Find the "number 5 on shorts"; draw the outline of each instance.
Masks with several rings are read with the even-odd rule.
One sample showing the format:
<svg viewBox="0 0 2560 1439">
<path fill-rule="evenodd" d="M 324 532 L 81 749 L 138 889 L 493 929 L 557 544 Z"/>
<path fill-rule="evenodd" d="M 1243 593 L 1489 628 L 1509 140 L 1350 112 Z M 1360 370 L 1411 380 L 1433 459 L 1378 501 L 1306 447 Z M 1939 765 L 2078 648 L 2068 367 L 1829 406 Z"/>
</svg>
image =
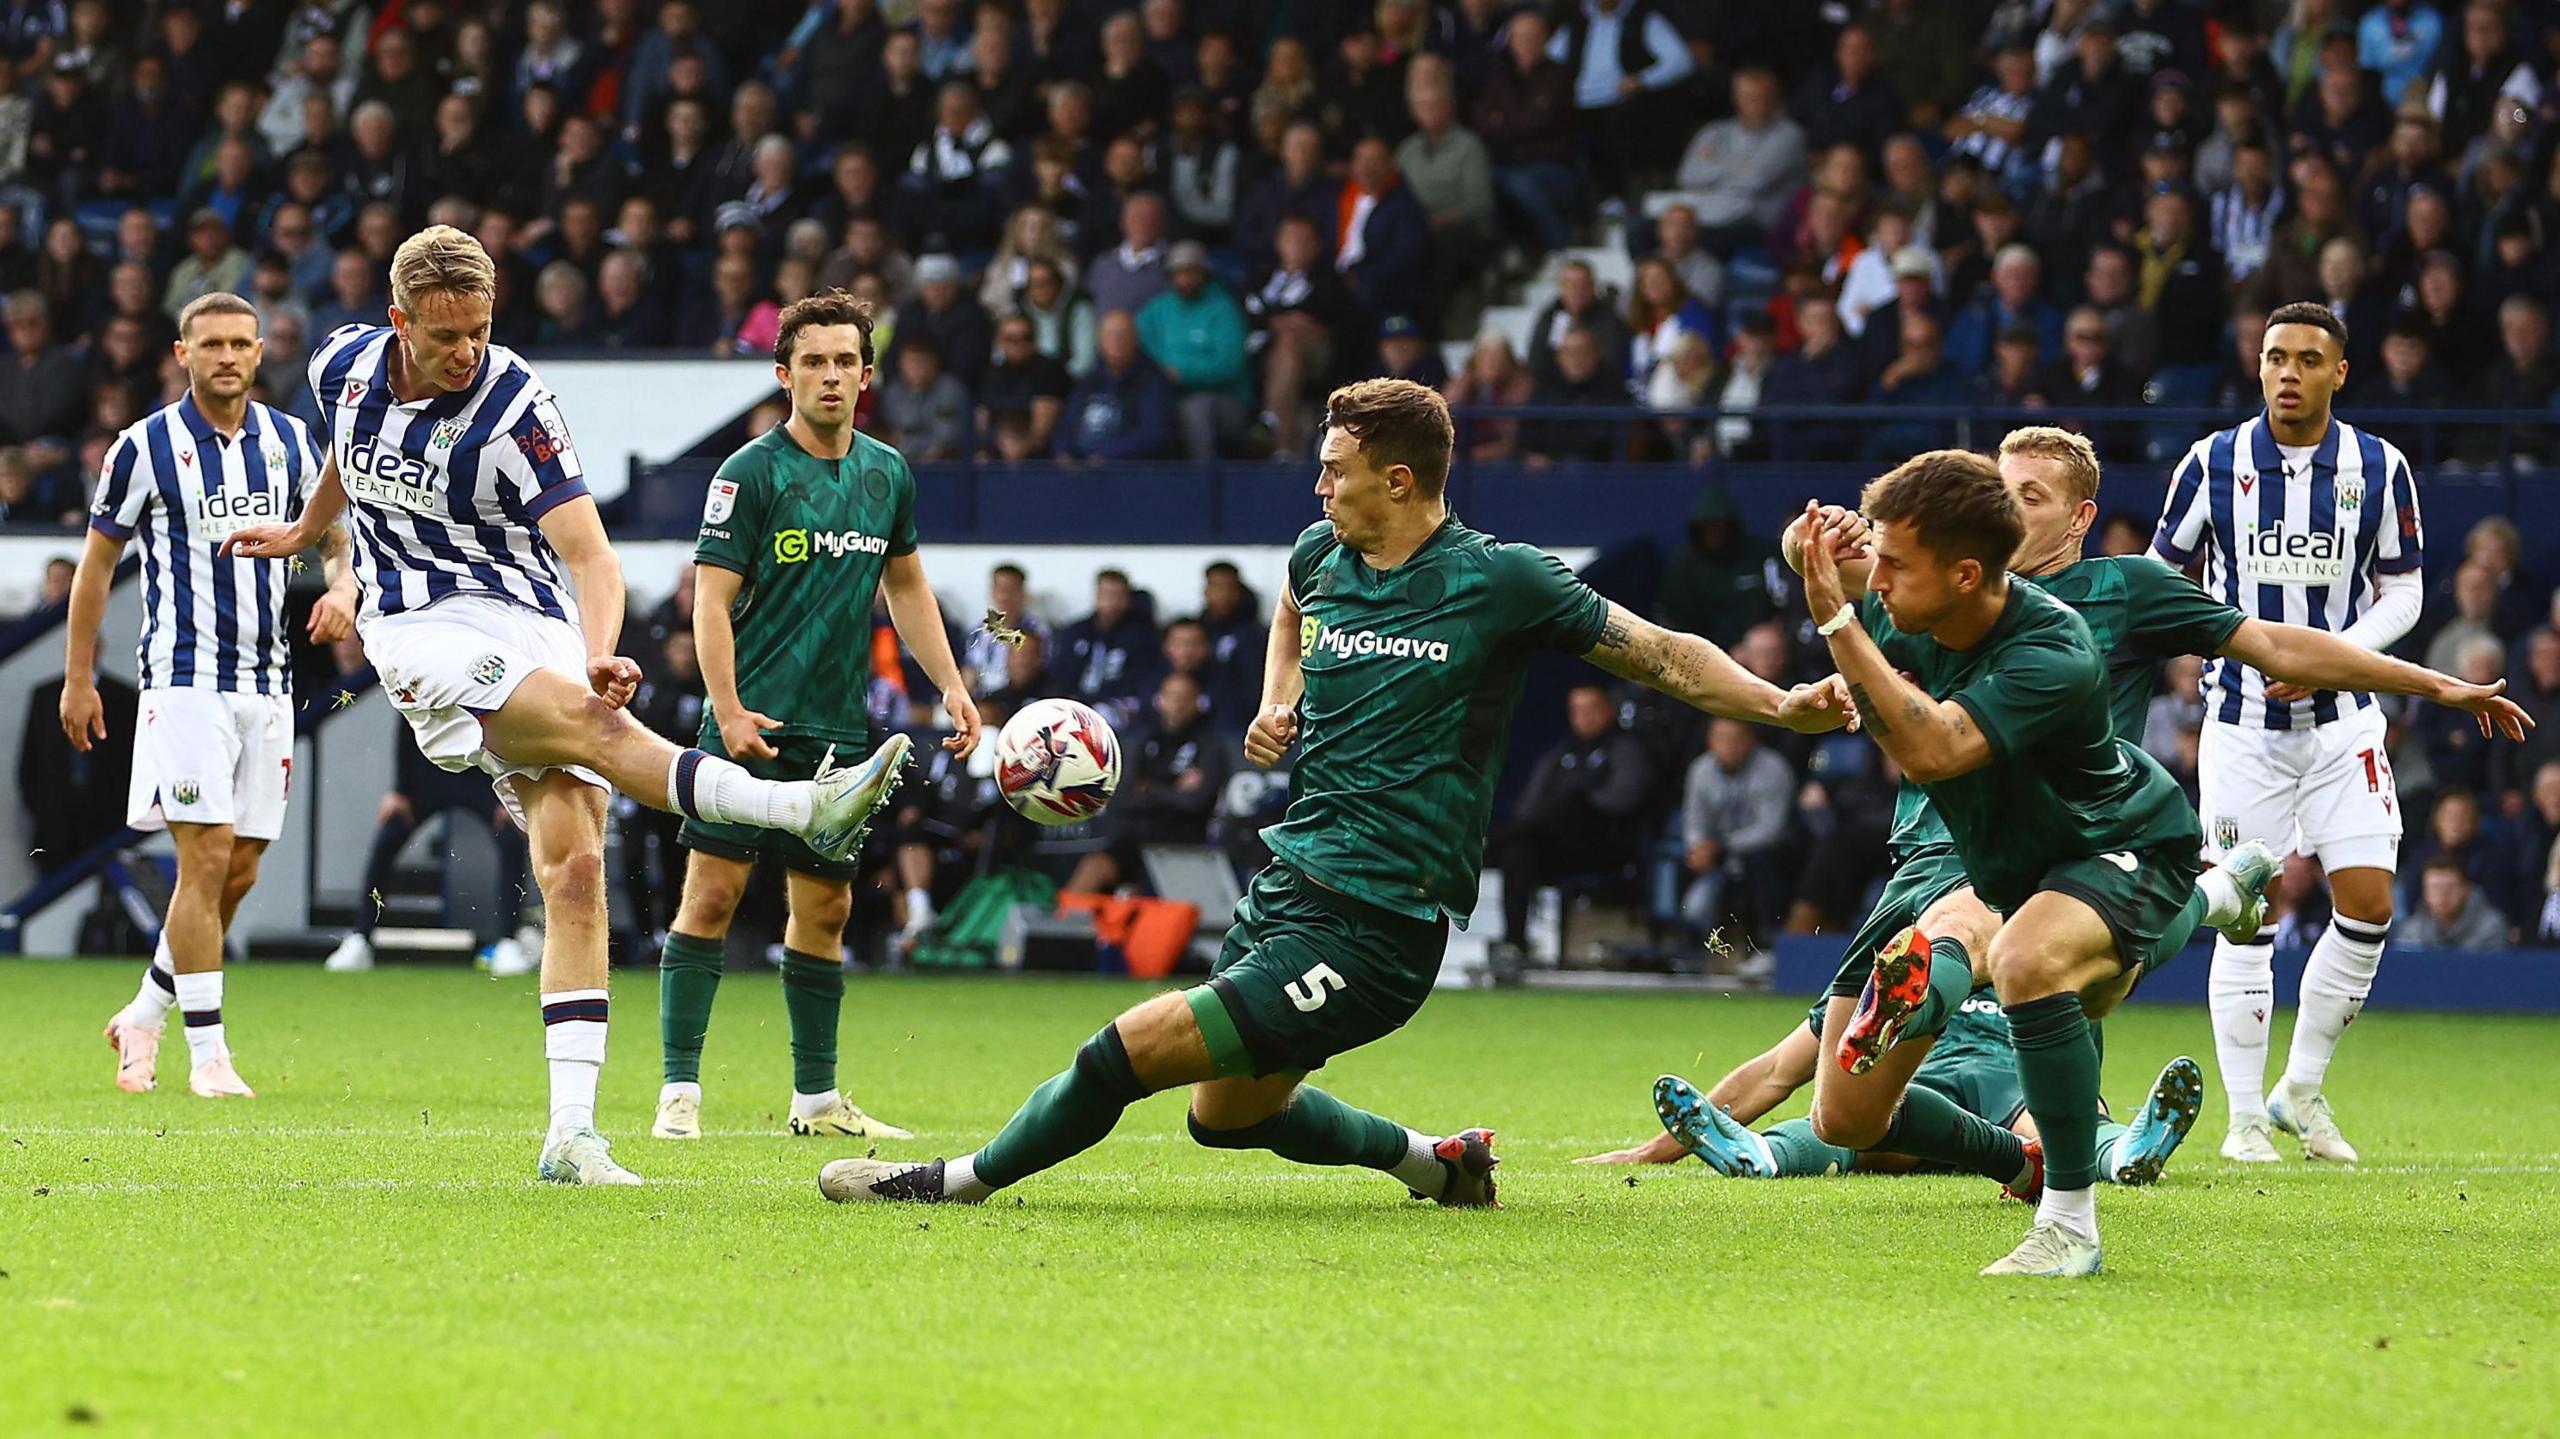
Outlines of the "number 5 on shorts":
<svg viewBox="0 0 2560 1439">
<path fill-rule="evenodd" d="M 1283 987 L 1295 1007 L 1302 1012 L 1311 1012 L 1323 1007 L 1330 992 L 1347 989 L 1347 982 L 1329 964 L 1320 962 L 1298 980 Z"/>
</svg>

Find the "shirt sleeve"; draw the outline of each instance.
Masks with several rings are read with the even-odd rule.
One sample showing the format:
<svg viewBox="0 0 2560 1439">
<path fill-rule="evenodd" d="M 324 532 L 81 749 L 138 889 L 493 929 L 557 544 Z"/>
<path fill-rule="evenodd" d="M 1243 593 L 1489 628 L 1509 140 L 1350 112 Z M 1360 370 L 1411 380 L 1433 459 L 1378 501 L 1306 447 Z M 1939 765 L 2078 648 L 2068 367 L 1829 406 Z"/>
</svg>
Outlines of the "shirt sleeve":
<svg viewBox="0 0 2560 1439">
<path fill-rule="evenodd" d="M 536 521 L 561 504 L 589 493 L 582 467 L 554 399 L 547 393 L 526 408 L 502 442 L 488 447 L 506 484 L 529 518 Z"/>
<path fill-rule="evenodd" d="M 2059 635 L 2018 643 L 2001 654 L 1974 680 L 1949 698 L 1964 708 L 1987 739 L 1995 762 L 2008 761 L 2069 720 L 2077 700 L 2104 684 L 2104 672 L 2084 635 L 2078 647 Z"/>
<path fill-rule="evenodd" d="M 916 553 L 919 544 L 915 518 L 916 483 L 909 465 L 902 455 L 897 458 L 893 481 L 897 494 L 897 506 L 891 534 L 888 539 L 888 555 L 901 556 Z"/>
<path fill-rule="evenodd" d="M 2396 446 L 2385 446 L 2387 482 L 2383 488 L 2384 510 L 2376 543 L 2374 567 L 2379 575 L 2414 573 L 2423 565 L 2423 522 L 2410 465 Z"/>
<path fill-rule="evenodd" d="M 751 451 L 741 451 L 725 461 L 708 487 L 695 553 L 695 561 L 751 577 L 765 538 L 769 501 L 764 463 Z"/>
<path fill-rule="evenodd" d="M 1316 570 L 1333 543 L 1332 525 L 1326 521 L 1318 521 L 1304 530 L 1293 545 L 1287 567 L 1289 592 L 1294 601 L 1302 606 L 1310 591 Z"/>
<path fill-rule="evenodd" d="M 2247 617 L 2237 609 L 2212 598 L 2192 580 L 2150 556 L 2130 556 L 2118 561 L 2126 580 L 2131 635 L 2139 652 L 2154 661 L 2185 655 L 2210 656 L 2219 652 Z"/>
<path fill-rule="evenodd" d="M 1598 642 L 1606 621 L 1607 601 L 1552 555 L 1531 545 L 1501 544 L 1493 547 L 1493 593 L 1502 610 L 1503 629 L 1520 635 L 1537 645 L 1579 655 L 1587 652 Z"/>
<path fill-rule="evenodd" d="M 2210 438 L 2194 445 L 2174 471 L 2166 503 L 2151 543 L 2151 552 L 2174 568 L 2182 569 L 2193 562 L 2207 532 L 2210 518 L 2208 461 Z"/>
<path fill-rule="evenodd" d="M 97 491 L 91 509 L 90 527 L 118 541 L 129 540 L 157 494 L 157 488 L 141 472 L 141 448 L 131 432 L 119 436 L 102 463 Z"/>
</svg>

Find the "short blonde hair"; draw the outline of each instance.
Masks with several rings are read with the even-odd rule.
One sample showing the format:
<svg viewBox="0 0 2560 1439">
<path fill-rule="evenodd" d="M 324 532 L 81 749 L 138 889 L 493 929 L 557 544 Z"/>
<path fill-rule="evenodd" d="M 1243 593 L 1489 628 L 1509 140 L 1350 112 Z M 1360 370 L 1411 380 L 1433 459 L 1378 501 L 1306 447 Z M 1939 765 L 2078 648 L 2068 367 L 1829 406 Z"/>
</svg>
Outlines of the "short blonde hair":
<svg viewBox="0 0 2560 1439">
<path fill-rule="evenodd" d="M 495 265 L 476 238 L 451 226 L 435 225 L 419 232 L 402 243 L 394 254 L 391 271 L 392 303 L 406 312 L 415 313 L 417 301 L 428 293 L 443 292 L 475 296 L 495 302 L 497 285 Z"/>
<path fill-rule="evenodd" d="M 2010 432 L 2003 440 L 1999 452 L 2001 458 L 2017 455 L 2050 460 L 2060 465 L 2075 502 L 2094 502 L 2101 482 L 2101 465 L 2090 440 L 2086 436 L 2053 426 L 2028 426 Z"/>
</svg>

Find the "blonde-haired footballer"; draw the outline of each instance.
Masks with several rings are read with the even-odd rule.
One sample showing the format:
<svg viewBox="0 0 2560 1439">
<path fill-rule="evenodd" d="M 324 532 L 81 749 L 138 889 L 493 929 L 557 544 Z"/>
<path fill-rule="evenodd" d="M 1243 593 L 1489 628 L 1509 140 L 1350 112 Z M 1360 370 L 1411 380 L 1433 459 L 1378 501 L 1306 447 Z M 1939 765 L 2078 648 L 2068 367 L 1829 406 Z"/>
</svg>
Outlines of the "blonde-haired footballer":
<svg viewBox="0 0 2560 1439">
<path fill-rule="evenodd" d="M 315 350 L 308 373 L 331 439 L 318 485 L 298 523 L 247 527 L 233 536 L 227 552 L 276 559 L 303 550 L 346 512 L 361 603 L 356 625 L 385 689 L 427 757 L 446 769 L 489 772 L 507 809 L 525 828 L 546 917 L 540 1002 L 550 1074 L 550 1122 L 536 1171 L 546 1181 L 633 1185 L 642 1181 L 611 1159 L 593 1111 L 607 1034 L 604 826 L 608 785 L 655 809 L 794 832 L 820 854 L 848 854 L 905 765 L 907 740 L 894 737 L 866 762 L 790 783 L 759 779 L 725 758 L 669 745 L 624 711 L 640 677 L 636 663 L 614 653 L 625 604 L 621 573 L 554 398 L 520 356 L 490 343 L 496 269 L 476 239 L 445 225 L 407 239 L 394 254 L 389 326 L 342 326 Z"/>
</svg>

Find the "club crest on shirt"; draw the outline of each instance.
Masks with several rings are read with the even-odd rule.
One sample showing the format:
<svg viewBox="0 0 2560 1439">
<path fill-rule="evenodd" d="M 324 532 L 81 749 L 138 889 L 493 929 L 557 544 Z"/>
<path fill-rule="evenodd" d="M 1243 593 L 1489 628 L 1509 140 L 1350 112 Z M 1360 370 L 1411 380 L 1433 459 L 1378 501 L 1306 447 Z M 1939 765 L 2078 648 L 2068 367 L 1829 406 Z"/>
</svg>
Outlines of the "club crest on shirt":
<svg viewBox="0 0 2560 1439">
<path fill-rule="evenodd" d="M 458 417 L 441 420 L 435 425 L 429 443 L 430 450 L 450 450 L 456 446 L 467 428 L 466 422 Z"/>
<path fill-rule="evenodd" d="M 181 779 L 172 786 L 172 797 L 175 803 L 181 806 L 192 806 L 197 804 L 201 798 L 201 787 L 195 779 Z"/>
<path fill-rule="evenodd" d="M 265 459 L 265 463 L 268 470 L 272 473 L 280 473 L 286 468 L 286 459 L 284 453 L 279 450 L 267 452 Z"/>
<path fill-rule="evenodd" d="M 2335 506 L 2341 513 L 2359 511 L 2364 492 L 2364 480 L 2359 477 L 2341 477 L 2335 483 Z"/>
<path fill-rule="evenodd" d="M 506 667 L 503 658 L 495 654 L 487 654 L 476 660 L 470 671 L 470 676 L 474 683 L 485 687 L 494 685 L 504 678 Z"/>
<path fill-rule="evenodd" d="M 2227 851 L 2237 847 L 2239 840 L 2239 829 L 2236 819 L 2228 817 L 2216 817 L 2214 821 L 2214 834 L 2217 847 L 2222 850 Z"/>
</svg>

